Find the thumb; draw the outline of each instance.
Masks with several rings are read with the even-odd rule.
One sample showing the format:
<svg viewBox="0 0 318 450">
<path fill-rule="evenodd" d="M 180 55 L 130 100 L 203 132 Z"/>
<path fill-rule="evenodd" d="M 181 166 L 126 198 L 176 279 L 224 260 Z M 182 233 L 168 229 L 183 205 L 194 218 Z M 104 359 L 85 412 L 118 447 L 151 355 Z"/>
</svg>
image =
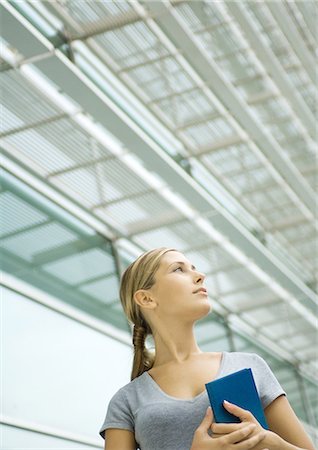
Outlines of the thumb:
<svg viewBox="0 0 318 450">
<path fill-rule="evenodd" d="M 242 422 L 249 421 L 256 423 L 258 423 L 254 416 L 251 413 L 251 412 L 240 407 L 239 406 L 224 400 L 224 405 L 229 412 L 234 415 L 238 417 Z"/>
<path fill-rule="evenodd" d="M 211 407 L 209 406 L 206 411 L 206 413 L 199 427 L 199 429 L 204 430 L 202 431 L 208 430 L 211 425 L 211 424 L 213 420 L 213 413 Z"/>
</svg>

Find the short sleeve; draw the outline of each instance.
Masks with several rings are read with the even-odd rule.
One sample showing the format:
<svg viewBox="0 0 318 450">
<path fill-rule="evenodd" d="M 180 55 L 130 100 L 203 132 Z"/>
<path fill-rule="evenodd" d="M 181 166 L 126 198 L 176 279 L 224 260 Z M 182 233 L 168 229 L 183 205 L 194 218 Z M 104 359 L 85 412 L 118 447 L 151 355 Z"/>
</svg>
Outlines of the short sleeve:
<svg viewBox="0 0 318 450">
<path fill-rule="evenodd" d="M 123 389 L 120 389 L 111 399 L 108 406 L 106 416 L 102 426 L 99 433 L 105 440 L 105 430 L 109 428 L 116 428 L 128 430 L 134 432 L 134 424 L 133 417 L 130 410 L 127 398 Z"/>
<path fill-rule="evenodd" d="M 264 409 L 273 401 L 277 398 L 282 395 L 286 395 L 286 392 L 285 392 L 275 376 L 269 366 L 263 358 L 256 354 L 252 354 L 253 356 L 253 361 L 255 366 L 252 372 L 256 371 L 256 383 L 263 408 Z"/>
</svg>

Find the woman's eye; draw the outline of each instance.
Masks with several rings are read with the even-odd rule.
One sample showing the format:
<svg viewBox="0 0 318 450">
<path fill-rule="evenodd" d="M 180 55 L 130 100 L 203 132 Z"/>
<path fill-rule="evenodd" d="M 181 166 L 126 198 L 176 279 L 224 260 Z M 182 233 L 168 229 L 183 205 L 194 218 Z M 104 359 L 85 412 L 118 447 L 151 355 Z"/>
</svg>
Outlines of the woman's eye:
<svg viewBox="0 0 318 450">
<path fill-rule="evenodd" d="M 177 268 L 173 271 L 178 271 L 179 270 L 183 271 L 182 267 L 179 267 Z"/>
</svg>

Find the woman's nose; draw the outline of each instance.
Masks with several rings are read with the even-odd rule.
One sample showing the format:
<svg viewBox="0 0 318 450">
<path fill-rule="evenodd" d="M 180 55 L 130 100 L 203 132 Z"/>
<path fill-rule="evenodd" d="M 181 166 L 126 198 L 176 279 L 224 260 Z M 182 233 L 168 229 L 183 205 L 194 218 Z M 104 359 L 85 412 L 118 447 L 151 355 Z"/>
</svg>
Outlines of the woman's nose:
<svg viewBox="0 0 318 450">
<path fill-rule="evenodd" d="M 196 283 L 201 282 L 199 281 L 203 282 L 206 276 L 205 274 L 198 272 L 197 271 L 196 278 Z"/>
</svg>

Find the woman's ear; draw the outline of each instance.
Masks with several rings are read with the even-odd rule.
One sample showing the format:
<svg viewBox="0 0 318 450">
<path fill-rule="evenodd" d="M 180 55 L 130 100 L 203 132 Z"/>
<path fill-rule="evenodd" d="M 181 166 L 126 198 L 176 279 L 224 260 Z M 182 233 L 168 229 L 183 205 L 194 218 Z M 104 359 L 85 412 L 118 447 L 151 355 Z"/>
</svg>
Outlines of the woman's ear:
<svg viewBox="0 0 318 450">
<path fill-rule="evenodd" d="M 135 301 L 140 307 L 148 309 L 152 309 L 155 307 L 155 303 L 153 299 L 151 298 L 150 293 L 148 290 L 139 289 L 141 290 L 136 291 L 134 295 L 134 299 Z"/>
</svg>

